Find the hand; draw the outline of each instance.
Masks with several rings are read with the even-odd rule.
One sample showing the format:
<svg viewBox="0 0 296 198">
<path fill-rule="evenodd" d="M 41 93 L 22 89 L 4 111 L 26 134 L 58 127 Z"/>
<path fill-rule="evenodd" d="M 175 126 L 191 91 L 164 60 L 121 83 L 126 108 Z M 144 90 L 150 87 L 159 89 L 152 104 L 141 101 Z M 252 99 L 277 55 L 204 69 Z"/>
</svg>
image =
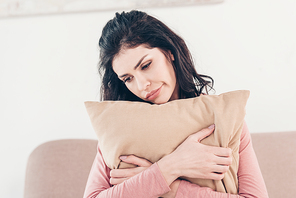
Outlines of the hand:
<svg viewBox="0 0 296 198">
<path fill-rule="evenodd" d="M 214 130 L 214 125 L 212 125 L 208 128 L 205 128 L 198 132 L 189 136 L 175 151 L 161 159 L 161 160 L 157 162 L 164 176 L 169 184 L 177 178 L 181 176 L 206 179 L 220 180 L 224 177 L 224 173 L 227 172 L 232 161 L 231 156 L 231 148 L 226 148 L 203 145 L 200 141 L 211 134 Z"/>
<path fill-rule="evenodd" d="M 128 155 L 130 156 L 120 156 L 120 159 L 124 162 L 136 165 L 138 166 L 134 168 L 118 169 L 114 169 L 110 171 L 110 177 L 111 175 L 110 182 L 113 185 L 119 184 L 137 174 L 145 170 L 153 164 L 149 161 L 145 159 L 137 157 L 133 155 Z"/>
</svg>

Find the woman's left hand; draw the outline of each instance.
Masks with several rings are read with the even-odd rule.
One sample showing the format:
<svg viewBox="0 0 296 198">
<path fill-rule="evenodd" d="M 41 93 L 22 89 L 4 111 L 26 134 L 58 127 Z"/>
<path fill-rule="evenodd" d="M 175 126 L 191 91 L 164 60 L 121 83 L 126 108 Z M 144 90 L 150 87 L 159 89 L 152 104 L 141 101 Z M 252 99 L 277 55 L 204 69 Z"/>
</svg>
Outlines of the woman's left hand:
<svg viewBox="0 0 296 198">
<path fill-rule="evenodd" d="M 111 175 L 110 182 L 112 185 L 116 185 L 119 184 L 135 175 L 145 170 L 153 164 L 149 161 L 145 159 L 137 157 L 133 155 L 128 155 L 130 156 L 120 156 L 120 158 L 123 162 L 136 165 L 138 166 L 134 168 L 118 169 L 114 169 L 110 171 L 110 177 Z"/>
</svg>

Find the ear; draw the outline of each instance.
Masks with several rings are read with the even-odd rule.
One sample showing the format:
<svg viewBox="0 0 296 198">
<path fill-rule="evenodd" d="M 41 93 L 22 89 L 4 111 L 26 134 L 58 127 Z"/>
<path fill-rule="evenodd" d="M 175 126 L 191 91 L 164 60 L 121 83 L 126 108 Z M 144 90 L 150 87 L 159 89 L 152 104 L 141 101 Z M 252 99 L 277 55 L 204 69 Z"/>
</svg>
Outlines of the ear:
<svg viewBox="0 0 296 198">
<path fill-rule="evenodd" d="M 176 60 L 174 58 L 174 55 L 170 52 L 172 51 L 168 51 L 169 53 L 169 55 L 172 61 Z"/>
</svg>

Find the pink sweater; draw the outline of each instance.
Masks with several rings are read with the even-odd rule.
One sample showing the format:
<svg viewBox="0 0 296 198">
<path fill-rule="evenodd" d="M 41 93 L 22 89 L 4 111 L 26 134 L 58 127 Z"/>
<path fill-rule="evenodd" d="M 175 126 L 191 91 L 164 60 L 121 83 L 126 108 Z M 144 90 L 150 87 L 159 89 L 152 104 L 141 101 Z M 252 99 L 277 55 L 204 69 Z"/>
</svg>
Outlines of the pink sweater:
<svg viewBox="0 0 296 198">
<path fill-rule="evenodd" d="M 98 147 L 98 151 L 90 172 L 85 191 L 84 198 L 105 198 L 109 197 L 124 198 L 147 198 L 158 197 L 170 191 L 170 188 L 163 177 L 157 163 L 155 163 L 147 169 L 122 183 L 114 186 L 110 185 L 110 170 L 106 165 L 103 159 L 100 149 Z M 251 137 L 248 129 L 245 123 L 241 136 L 241 140 L 239 152 L 239 167 L 238 171 L 239 191 L 238 195 L 234 195 L 230 194 L 217 192 L 207 187 L 201 187 L 184 180 L 181 181 L 177 191 L 176 198 L 182 198 L 186 197 L 193 198 L 224 198 L 247 197 L 268 198 L 266 187 L 252 146 Z"/>
</svg>

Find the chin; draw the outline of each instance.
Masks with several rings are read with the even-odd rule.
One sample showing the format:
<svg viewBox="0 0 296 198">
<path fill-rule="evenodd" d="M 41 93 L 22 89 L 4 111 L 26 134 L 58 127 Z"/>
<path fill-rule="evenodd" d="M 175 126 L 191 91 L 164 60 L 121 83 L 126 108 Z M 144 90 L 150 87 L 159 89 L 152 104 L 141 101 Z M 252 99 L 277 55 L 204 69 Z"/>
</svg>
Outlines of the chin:
<svg viewBox="0 0 296 198">
<path fill-rule="evenodd" d="M 165 104 L 167 102 L 164 101 L 162 102 L 153 102 L 153 104 L 162 105 L 160 104 Z"/>
<path fill-rule="evenodd" d="M 157 104 L 163 104 L 168 102 L 169 101 L 169 97 L 159 97 L 161 98 L 157 98 L 153 101 L 151 101 L 152 103 Z"/>
</svg>

